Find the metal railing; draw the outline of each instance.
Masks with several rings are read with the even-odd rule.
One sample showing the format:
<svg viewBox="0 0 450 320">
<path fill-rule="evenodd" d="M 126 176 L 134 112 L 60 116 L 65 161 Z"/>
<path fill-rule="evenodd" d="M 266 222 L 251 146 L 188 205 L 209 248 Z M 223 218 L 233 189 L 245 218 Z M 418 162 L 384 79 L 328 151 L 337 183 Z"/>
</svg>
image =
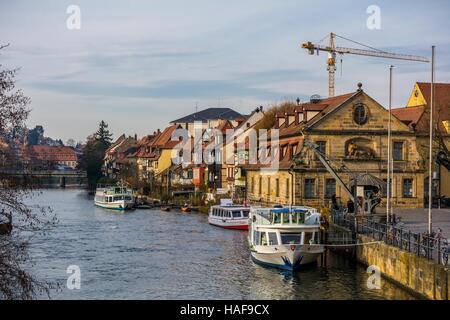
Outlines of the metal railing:
<svg viewBox="0 0 450 320">
<path fill-rule="evenodd" d="M 439 235 L 428 235 L 428 233 L 414 233 L 402 227 L 395 224 L 387 224 L 375 221 L 373 216 L 357 216 L 339 211 L 333 210 L 332 217 L 333 223 L 337 225 L 348 229 L 355 234 L 367 235 L 377 241 L 381 241 L 385 243 L 429 260 L 433 260 L 440 264 L 446 265 L 450 265 L 448 257 L 450 252 L 449 240 Z"/>
</svg>

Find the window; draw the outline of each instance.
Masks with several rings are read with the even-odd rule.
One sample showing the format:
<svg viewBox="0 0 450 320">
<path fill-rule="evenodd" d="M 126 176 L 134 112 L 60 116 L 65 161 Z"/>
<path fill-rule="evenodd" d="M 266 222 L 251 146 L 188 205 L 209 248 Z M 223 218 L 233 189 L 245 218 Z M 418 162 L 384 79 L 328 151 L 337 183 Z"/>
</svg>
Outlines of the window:
<svg viewBox="0 0 450 320">
<path fill-rule="evenodd" d="M 261 197 L 262 191 L 262 177 L 259 177 L 259 189 L 258 187 L 259 194 Z"/>
<path fill-rule="evenodd" d="M 314 198 L 315 196 L 315 179 L 305 179 L 304 184 L 304 197 L 308 199 L 309 198 Z"/>
<path fill-rule="evenodd" d="M 266 232 L 261 232 L 261 245 L 266 246 L 268 244 L 267 241 L 267 237 Z"/>
<path fill-rule="evenodd" d="M 257 231 L 254 231 L 254 244 L 256 245 L 260 245 L 260 235 L 261 233 Z"/>
<path fill-rule="evenodd" d="M 274 232 L 268 232 L 269 245 L 278 245 L 278 243 L 277 234 Z"/>
<path fill-rule="evenodd" d="M 405 198 L 409 198 L 413 197 L 413 180 L 411 179 L 404 179 L 403 182 L 403 197 Z"/>
<path fill-rule="evenodd" d="M 317 148 L 316 148 L 321 154 L 326 155 L 326 141 L 317 141 L 316 144 L 317 144 Z M 316 154 L 315 159 L 318 160 L 319 160 Z"/>
<path fill-rule="evenodd" d="M 334 195 L 336 194 L 336 183 L 335 179 L 326 179 L 325 186 L 325 198 L 329 199 Z"/>
<path fill-rule="evenodd" d="M 280 235 L 282 244 L 301 244 L 301 234 L 291 234 L 281 233 Z"/>
<path fill-rule="evenodd" d="M 276 182 L 276 197 L 279 197 L 279 180 L 277 177 Z"/>
<path fill-rule="evenodd" d="M 244 210 L 242 211 L 243 215 L 244 218 L 248 218 L 249 216 L 249 211 L 248 210 Z"/>
<path fill-rule="evenodd" d="M 251 180 L 251 192 L 254 193 L 255 192 L 254 177 L 252 177 Z"/>
<path fill-rule="evenodd" d="M 305 232 L 304 235 L 304 240 L 303 244 L 310 244 L 310 242 L 313 238 L 313 233 L 311 232 Z"/>
<path fill-rule="evenodd" d="M 271 191 L 270 187 L 271 189 L 270 183 L 271 185 L 271 179 L 269 176 L 267 179 L 267 193 L 270 197 L 270 189 Z"/>
<path fill-rule="evenodd" d="M 290 197 L 290 180 L 288 177 L 286 180 L 286 191 L 285 189 L 286 194 L 286 198 L 289 199 Z"/>
<path fill-rule="evenodd" d="M 368 118 L 367 111 L 365 105 L 361 104 L 359 104 L 355 106 L 353 114 L 354 121 L 359 125 L 363 125 L 367 122 Z"/>
<path fill-rule="evenodd" d="M 278 212 L 275 212 L 273 216 L 273 223 L 276 224 L 280 224 L 281 222 L 281 216 L 282 214 Z"/>
<path fill-rule="evenodd" d="M 234 211 L 232 212 L 233 218 L 240 218 L 241 216 L 241 211 Z"/>
<path fill-rule="evenodd" d="M 283 224 L 289 224 L 290 222 L 290 214 L 288 213 L 283 213 Z"/>
<path fill-rule="evenodd" d="M 393 145 L 393 160 L 396 161 L 402 161 L 403 159 L 403 142 L 394 142 Z"/>
</svg>

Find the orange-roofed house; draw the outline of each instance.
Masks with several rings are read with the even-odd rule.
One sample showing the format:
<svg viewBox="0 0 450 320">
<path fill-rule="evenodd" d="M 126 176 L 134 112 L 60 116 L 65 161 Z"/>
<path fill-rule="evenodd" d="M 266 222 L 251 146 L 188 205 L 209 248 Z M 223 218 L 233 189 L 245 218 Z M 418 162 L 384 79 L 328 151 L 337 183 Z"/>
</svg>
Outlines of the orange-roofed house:
<svg viewBox="0 0 450 320">
<path fill-rule="evenodd" d="M 31 161 L 35 163 L 39 163 L 43 168 L 55 168 L 62 167 L 74 169 L 77 167 L 78 161 L 77 155 L 75 151 L 72 147 L 62 146 L 33 145 L 28 148 L 28 155 Z"/>
</svg>

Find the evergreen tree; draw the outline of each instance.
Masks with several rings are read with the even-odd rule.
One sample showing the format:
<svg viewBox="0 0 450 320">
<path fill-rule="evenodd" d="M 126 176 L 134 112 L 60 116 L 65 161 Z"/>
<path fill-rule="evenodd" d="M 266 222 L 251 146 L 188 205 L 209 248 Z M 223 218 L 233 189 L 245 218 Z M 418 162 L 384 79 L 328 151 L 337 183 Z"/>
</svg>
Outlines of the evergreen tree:
<svg viewBox="0 0 450 320">
<path fill-rule="evenodd" d="M 99 129 L 97 131 L 94 135 L 95 139 L 99 142 L 106 148 L 107 148 L 111 145 L 112 139 L 112 135 L 109 131 L 108 128 L 108 124 L 102 120 L 99 125 Z"/>
</svg>

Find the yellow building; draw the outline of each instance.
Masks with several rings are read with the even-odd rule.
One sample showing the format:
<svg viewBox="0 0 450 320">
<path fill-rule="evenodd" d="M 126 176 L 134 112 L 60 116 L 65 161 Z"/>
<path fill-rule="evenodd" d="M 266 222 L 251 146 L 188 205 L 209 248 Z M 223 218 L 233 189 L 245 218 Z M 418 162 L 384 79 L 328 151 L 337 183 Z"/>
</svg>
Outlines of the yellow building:
<svg viewBox="0 0 450 320">
<path fill-rule="evenodd" d="M 247 192 L 249 201 L 267 204 L 278 204 L 308 205 L 315 207 L 328 206 L 333 194 L 345 205 L 349 198 L 332 176 L 318 159 L 313 151 L 305 147 L 305 141 L 317 144 L 320 150 L 331 162 L 333 168 L 349 188 L 351 173 L 370 174 L 387 182 L 387 135 L 389 112 L 359 88 L 357 92 L 326 99 L 316 99 L 304 104 L 300 104 L 291 112 L 278 116 L 276 127 L 279 131 L 279 171 L 270 173 L 262 171 L 262 166 L 247 166 Z M 424 161 L 417 151 L 415 131 L 394 116 L 392 120 L 393 162 L 392 200 L 395 207 L 423 207 Z M 380 191 L 380 195 L 385 199 L 386 191 Z"/>
</svg>

